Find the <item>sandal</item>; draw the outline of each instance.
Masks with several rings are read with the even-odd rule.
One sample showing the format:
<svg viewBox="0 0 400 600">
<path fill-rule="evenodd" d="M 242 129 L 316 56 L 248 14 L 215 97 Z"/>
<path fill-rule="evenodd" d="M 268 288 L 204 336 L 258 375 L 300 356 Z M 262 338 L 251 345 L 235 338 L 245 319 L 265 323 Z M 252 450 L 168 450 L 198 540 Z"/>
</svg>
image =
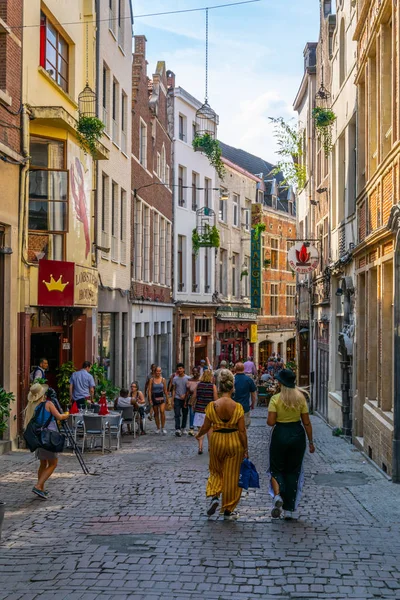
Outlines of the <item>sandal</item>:
<svg viewBox="0 0 400 600">
<path fill-rule="evenodd" d="M 199 455 L 202 455 L 203 454 L 203 450 L 199 449 L 198 452 Z"/>
<path fill-rule="evenodd" d="M 37 489 L 39 488 L 33 487 L 32 490 L 33 493 L 42 499 L 47 499 L 47 495 L 44 491 Z"/>
</svg>

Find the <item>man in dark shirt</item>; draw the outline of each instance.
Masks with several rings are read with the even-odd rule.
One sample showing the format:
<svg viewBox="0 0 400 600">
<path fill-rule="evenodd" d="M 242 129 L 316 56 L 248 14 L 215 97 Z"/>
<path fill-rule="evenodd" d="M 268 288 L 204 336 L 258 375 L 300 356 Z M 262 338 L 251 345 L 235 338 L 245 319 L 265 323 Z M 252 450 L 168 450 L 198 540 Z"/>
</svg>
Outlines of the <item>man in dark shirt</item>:
<svg viewBox="0 0 400 600">
<path fill-rule="evenodd" d="M 242 405 L 245 413 L 245 424 L 248 429 L 251 421 L 250 414 L 250 410 L 254 409 L 256 405 L 257 391 L 256 385 L 252 378 L 246 375 L 244 371 L 244 363 L 237 363 L 235 367 L 235 389 L 234 400 Z"/>
</svg>

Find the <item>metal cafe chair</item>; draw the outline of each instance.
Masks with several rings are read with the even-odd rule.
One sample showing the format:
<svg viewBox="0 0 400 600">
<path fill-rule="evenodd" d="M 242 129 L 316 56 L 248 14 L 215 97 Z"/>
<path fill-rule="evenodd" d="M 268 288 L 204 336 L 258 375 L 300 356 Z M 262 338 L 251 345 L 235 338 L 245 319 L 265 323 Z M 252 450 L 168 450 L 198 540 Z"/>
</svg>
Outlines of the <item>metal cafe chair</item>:
<svg viewBox="0 0 400 600">
<path fill-rule="evenodd" d="M 111 447 L 112 437 L 115 437 L 116 441 L 116 449 L 117 451 L 120 447 L 121 433 L 121 429 L 123 420 L 121 415 L 115 415 L 107 417 L 105 428 L 108 439 L 109 450 Z"/>
<path fill-rule="evenodd" d="M 95 416 L 83 415 L 83 432 L 82 449 L 82 453 L 84 452 L 85 444 L 87 438 L 90 438 L 91 442 L 91 448 L 95 447 L 96 439 L 101 439 L 102 454 L 104 453 L 105 443 L 105 419 L 100 416 Z"/>
</svg>

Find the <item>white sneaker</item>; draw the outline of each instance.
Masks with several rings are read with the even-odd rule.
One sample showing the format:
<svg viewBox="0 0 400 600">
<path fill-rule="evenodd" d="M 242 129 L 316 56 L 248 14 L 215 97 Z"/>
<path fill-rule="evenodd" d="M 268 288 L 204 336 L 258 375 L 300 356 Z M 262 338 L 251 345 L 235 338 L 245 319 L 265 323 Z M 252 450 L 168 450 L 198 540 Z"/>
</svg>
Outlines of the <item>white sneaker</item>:
<svg viewBox="0 0 400 600">
<path fill-rule="evenodd" d="M 287 520 L 292 520 L 292 511 L 286 511 L 285 509 L 284 514 L 284 519 Z"/>
<path fill-rule="evenodd" d="M 282 510 L 283 502 L 283 501 L 280 495 L 275 495 L 273 503 L 273 507 L 271 511 L 271 517 L 275 519 L 276 519 L 280 518 Z"/>
<path fill-rule="evenodd" d="M 239 516 L 238 512 L 234 511 L 234 512 L 225 511 L 224 516 L 224 520 L 233 521 L 238 519 L 239 517 Z"/>
<path fill-rule="evenodd" d="M 182 435 L 188 435 L 188 432 L 185 428 L 182 433 L 184 434 Z"/>
<path fill-rule="evenodd" d="M 162 429 L 162 434 L 165 435 L 167 434 L 167 430 L 166 429 Z"/>
<path fill-rule="evenodd" d="M 160 434 L 161 432 L 160 428 L 159 430 L 158 428 L 155 432 L 156 434 Z"/>
<path fill-rule="evenodd" d="M 177 437 L 181 437 L 182 435 L 182 433 L 180 429 L 177 429 L 175 432 L 175 436 Z"/>
<path fill-rule="evenodd" d="M 210 502 L 209 507 L 207 511 L 207 515 L 210 516 L 214 515 L 218 507 L 219 503 L 219 498 L 215 496 L 216 497 L 212 497 Z"/>
</svg>

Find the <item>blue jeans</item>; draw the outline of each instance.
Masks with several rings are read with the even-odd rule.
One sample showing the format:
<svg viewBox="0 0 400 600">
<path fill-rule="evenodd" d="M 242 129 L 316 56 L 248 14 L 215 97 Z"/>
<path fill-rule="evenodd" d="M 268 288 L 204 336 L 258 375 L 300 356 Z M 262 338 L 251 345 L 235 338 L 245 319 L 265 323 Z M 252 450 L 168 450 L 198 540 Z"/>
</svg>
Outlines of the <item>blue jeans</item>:
<svg viewBox="0 0 400 600">
<path fill-rule="evenodd" d="M 194 420 L 195 412 L 193 407 L 191 406 L 189 406 L 189 421 L 190 429 L 193 429 L 194 427 Z"/>
</svg>

